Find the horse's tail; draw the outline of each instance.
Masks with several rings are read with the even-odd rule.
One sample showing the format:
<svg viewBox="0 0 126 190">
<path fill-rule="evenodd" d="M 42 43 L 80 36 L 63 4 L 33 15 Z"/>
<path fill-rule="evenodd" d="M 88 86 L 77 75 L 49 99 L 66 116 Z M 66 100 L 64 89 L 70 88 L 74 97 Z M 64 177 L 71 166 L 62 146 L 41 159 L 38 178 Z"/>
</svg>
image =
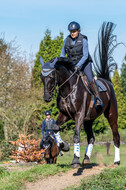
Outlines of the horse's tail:
<svg viewBox="0 0 126 190">
<path fill-rule="evenodd" d="M 108 80 L 111 81 L 110 77 L 110 73 L 114 70 L 117 65 L 114 60 L 112 54 L 114 50 L 117 46 L 117 36 L 115 35 L 113 35 L 113 30 L 114 30 L 116 25 L 114 23 L 110 22 L 104 22 L 98 33 L 98 44 L 95 49 L 94 55 L 94 59 L 95 63 L 94 66 L 97 76 Z"/>
</svg>

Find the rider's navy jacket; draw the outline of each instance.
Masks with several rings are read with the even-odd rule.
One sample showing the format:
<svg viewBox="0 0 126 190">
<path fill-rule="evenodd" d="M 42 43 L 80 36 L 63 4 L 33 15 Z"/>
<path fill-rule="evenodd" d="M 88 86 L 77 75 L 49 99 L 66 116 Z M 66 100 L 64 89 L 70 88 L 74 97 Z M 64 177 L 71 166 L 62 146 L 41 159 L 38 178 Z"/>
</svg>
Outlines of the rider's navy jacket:
<svg viewBox="0 0 126 190">
<path fill-rule="evenodd" d="M 47 120 L 49 119 L 45 119 L 42 124 L 42 129 L 41 127 L 42 131 L 42 135 L 44 136 L 44 132 L 48 131 L 52 131 L 53 129 L 52 128 L 52 124 L 55 124 L 55 120 L 53 119 L 51 119 Z"/>
<path fill-rule="evenodd" d="M 83 35 L 80 32 L 78 36 L 78 37 L 74 39 L 72 39 L 70 35 L 68 36 L 67 37 L 64 41 L 62 49 L 60 56 L 61 57 L 65 57 L 66 53 L 69 58 L 74 60 L 75 58 L 76 65 L 80 67 L 86 62 L 89 61 L 87 62 L 92 62 L 92 60 L 89 54 L 88 48 L 88 44 L 87 37 Z"/>
</svg>

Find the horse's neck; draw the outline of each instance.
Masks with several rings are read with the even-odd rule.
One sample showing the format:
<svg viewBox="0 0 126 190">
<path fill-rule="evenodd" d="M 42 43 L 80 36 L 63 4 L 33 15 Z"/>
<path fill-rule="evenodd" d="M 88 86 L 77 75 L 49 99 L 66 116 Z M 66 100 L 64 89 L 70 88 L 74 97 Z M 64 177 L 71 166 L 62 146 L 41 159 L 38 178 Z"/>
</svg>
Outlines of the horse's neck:
<svg viewBox="0 0 126 190">
<path fill-rule="evenodd" d="M 59 91 L 60 89 L 60 94 L 64 96 L 65 96 L 73 89 L 73 85 L 75 84 L 76 79 L 75 78 L 77 77 L 73 76 L 71 78 L 69 77 L 73 74 L 71 72 L 70 74 L 67 70 L 61 69 L 63 70 L 60 70 L 57 72 L 58 76 L 58 82 L 57 80 L 58 84 L 59 88 L 60 87 Z"/>
</svg>

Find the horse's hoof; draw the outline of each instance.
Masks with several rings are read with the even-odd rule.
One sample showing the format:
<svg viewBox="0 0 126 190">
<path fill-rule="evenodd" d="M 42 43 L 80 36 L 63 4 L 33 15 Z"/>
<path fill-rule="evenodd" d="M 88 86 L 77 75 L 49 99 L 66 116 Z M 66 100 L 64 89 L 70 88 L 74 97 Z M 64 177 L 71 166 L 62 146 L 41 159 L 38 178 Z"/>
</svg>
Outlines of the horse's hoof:
<svg viewBox="0 0 126 190">
<path fill-rule="evenodd" d="M 75 168 L 80 167 L 80 162 L 78 157 L 74 157 L 73 161 L 72 162 L 72 168 Z"/>
<path fill-rule="evenodd" d="M 67 152 L 71 149 L 70 148 L 69 146 L 66 142 L 62 142 L 60 145 L 62 151 Z"/>
<path fill-rule="evenodd" d="M 116 161 L 118 162 L 114 162 L 115 165 L 120 165 L 120 161 Z"/>
<path fill-rule="evenodd" d="M 72 168 L 76 168 L 80 167 L 80 164 L 72 164 Z"/>
<path fill-rule="evenodd" d="M 90 163 L 89 157 L 86 155 L 82 163 L 82 165 L 89 165 Z"/>
<path fill-rule="evenodd" d="M 90 163 L 90 161 L 86 159 L 84 159 L 82 163 L 82 165 L 89 165 Z"/>
</svg>

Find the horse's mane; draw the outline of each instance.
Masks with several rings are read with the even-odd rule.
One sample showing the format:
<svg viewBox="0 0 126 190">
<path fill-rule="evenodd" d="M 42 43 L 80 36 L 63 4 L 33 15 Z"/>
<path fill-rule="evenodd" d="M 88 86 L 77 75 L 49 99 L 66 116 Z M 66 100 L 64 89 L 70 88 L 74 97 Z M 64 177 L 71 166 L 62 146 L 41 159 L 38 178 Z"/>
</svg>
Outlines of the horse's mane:
<svg viewBox="0 0 126 190">
<path fill-rule="evenodd" d="M 63 68 L 63 67 L 67 69 L 67 71 L 71 71 L 71 67 L 73 63 L 67 58 L 65 57 L 57 57 L 57 61 L 55 65 L 56 70 L 57 69 L 61 67 Z M 51 63 L 56 59 L 54 58 L 49 61 Z"/>
</svg>

